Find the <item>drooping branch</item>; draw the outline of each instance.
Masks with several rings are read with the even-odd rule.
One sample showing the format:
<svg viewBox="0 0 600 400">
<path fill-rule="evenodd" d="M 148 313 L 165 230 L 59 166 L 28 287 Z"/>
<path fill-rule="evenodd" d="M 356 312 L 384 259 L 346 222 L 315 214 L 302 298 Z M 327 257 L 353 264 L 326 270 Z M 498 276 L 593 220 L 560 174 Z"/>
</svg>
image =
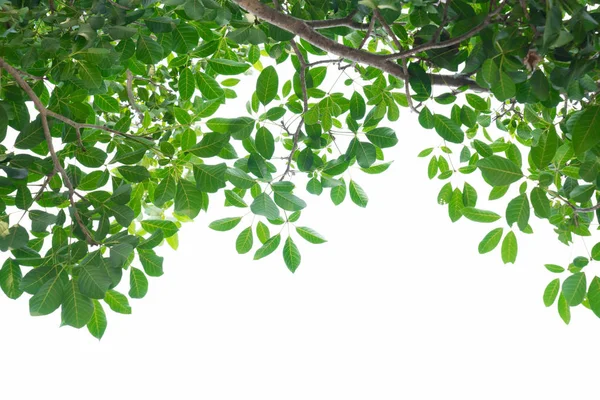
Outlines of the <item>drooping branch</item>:
<svg viewBox="0 0 600 400">
<path fill-rule="evenodd" d="M 258 0 L 233 0 L 244 9 L 258 17 L 272 24 L 290 32 L 305 40 L 313 45 L 338 56 L 360 63 L 372 66 L 403 80 L 407 78 L 401 65 L 388 60 L 386 55 L 378 55 L 362 50 L 346 46 L 324 36 L 319 33 L 304 21 L 278 11 L 262 3 Z M 453 87 L 457 87 L 466 86 L 475 91 L 487 91 L 470 78 L 463 76 L 454 76 L 438 74 L 429 74 L 432 84 Z"/>
<path fill-rule="evenodd" d="M 22 77 L 19 71 L 6 62 L 3 58 L 0 58 L 0 67 L 8 72 L 19 85 L 23 91 L 25 91 L 34 104 L 39 113 L 42 125 L 42 128 L 48 149 L 54 166 L 53 170 L 59 173 L 62 178 L 64 184 L 68 190 L 69 199 L 75 219 L 81 230 L 86 238 L 87 242 L 91 245 L 98 244 L 91 235 L 87 227 L 83 222 L 76 207 L 74 198 L 75 190 L 71 181 L 67 173 L 63 167 L 55 151 L 48 121 L 49 110 L 46 108 L 30 86 Z"/>
</svg>

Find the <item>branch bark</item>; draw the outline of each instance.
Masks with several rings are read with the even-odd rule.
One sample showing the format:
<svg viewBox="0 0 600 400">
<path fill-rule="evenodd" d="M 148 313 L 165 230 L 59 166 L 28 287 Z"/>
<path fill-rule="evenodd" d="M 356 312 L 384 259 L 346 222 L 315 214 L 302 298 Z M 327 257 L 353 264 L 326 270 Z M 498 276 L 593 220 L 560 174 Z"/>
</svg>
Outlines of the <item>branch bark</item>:
<svg viewBox="0 0 600 400">
<path fill-rule="evenodd" d="M 305 21 L 306 24 L 315 29 L 319 29 L 336 27 L 340 27 L 342 26 L 352 28 L 358 30 L 364 30 L 368 29 L 368 24 L 357 22 L 353 20 L 353 16 L 357 13 L 355 11 L 346 17 L 337 19 L 323 20 L 319 20 Z"/>
<path fill-rule="evenodd" d="M 361 50 L 349 47 L 330 39 L 320 34 L 304 21 L 282 13 L 261 3 L 259 0 L 233 0 L 240 6 L 249 12 L 262 19 L 270 23 L 294 34 L 312 44 L 335 55 L 360 63 L 372 66 L 403 80 L 407 78 L 401 65 L 389 61 L 386 55 L 378 55 Z M 452 87 L 457 87 L 466 86 L 475 91 L 487 91 L 487 89 L 482 88 L 474 81 L 468 77 L 434 74 L 429 74 L 430 79 L 434 85 L 440 85 Z"/>
</svg>

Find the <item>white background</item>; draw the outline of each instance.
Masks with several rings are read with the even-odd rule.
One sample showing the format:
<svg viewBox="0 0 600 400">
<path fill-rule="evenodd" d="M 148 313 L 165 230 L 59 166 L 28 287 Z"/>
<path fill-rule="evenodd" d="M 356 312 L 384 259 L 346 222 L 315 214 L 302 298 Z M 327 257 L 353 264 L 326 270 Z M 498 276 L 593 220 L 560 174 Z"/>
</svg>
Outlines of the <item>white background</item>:
<svg viewBox="0 0 600 400">
<path fill-rule="evenodd" d="M 542 303 L 543 287 L 556 276 L 544 270 L 543 263 L 567 264 L 575 255 L 587 255 L 578 237 L 575 250 L 559 243 L 547 222 L 534 223 L 535 236 L 518 233 L 519 253 L 516 265 L 502 265 L 498 249 L 481 257 L 476 245 L 487 232 L 502 222 L 483 226 L 463 219 L 452 225 L 445 208 L 436 204 L 436 196 L 444 182 L 426 179 L 427 160 L 415 157 L 422 148 L 440 145 L 436 133 L 419 128 L 416 117 L 403 108 L 400 121 L 388 125 L 396 129 L 401 144 L 385 154 L 396 162 L 381 176 L 368 176 L 354 169 L 352 175 L 371 197 L 366 210 L 352 205 L 349 198 L 339 207 L 333 206 L 326 191 L 320 198 L 302 193 L 309 204 L 298 224 L 312 227 L 330 239 L 325 245 L 311 245 L 296 236 L 303 262 L 294 275 L 285 268 L 280 251 L 257 263 L 234 252 L 235 235 L 250 222 L 242 222 L 234 232 L 221 233 L 208 230 L 210 220 L 242 214 L 236 209 L 223 209 L 220 198 L 212 197 L 211 210 L 180 230 L 180 249 L 174 253 L 165 245 L 158 252 L 165 257 L 165 276 L 151 279 L 148 297 L 133 301 L 133 315 L 123 317 L 108 310 L 109 326 L 100 343 L 83 330 L 59 326 L 60 314 L 34 318 L 28 315 L 28 294 L 14 302 L 0 295 L 0 399 L 26 398 L 103 399 L 107 397 L 143 399 L 422 399 L 565 399 L 596 393 L 599 320 L 589 311 L 578 306 L 568 327 L 559 319 L 555 306 L 547 310 Z M 486 205 L 489 191 L 476 172 L 466 178 L 479 190 L 480 206 L 504 214 L 507 198 Z M 462 188 L 462 177 L 451 181 Z M 253 78 L 249 78 L 248 94 L 253 88 Z M 241 85 L 240 97 L 248 98 Z M 594 265 L 585 268 L 597 272 Z"/>
</svg>

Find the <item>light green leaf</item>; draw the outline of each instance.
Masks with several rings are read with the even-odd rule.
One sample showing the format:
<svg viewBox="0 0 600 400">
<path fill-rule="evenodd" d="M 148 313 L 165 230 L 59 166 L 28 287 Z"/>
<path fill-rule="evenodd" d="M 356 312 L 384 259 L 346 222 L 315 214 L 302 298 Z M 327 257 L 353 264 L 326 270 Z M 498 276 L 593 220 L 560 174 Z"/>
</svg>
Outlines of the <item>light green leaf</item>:
<svg viewBox="0 0 600 400">
<path fill-rule="evenodd" d="M 353 202 L 360 207 L 365 208 L 368 203 L 368 197 L 364 190 L 355 181 L 351 180 L 349 186 L 350 197 Z"/>
<path fill-rule="evenodd" d="M 253 245 L 253 237 L 252 226 L 251 226 L 241 231 L 236 240 L 236 250 L 239 254 L 243 254 L 248 253 L 251 249 Z"/>
<path fill-rule="evenodd" d="M 556 278 L 550 282 L 547 286 L 544 291 L 543 298 L 544 303 L 546 307 L 550 307 L 554 302 L 559 293 L 560 289 L 560 279 Z"/>
<path fill-rule="evenodd" d="M 98 339 L 102 338 L 106 330 L 107 326 L 107 322 L 106 315 L 99 301 L 97 300 L 92 300 L 93 306 L 93 311 L 92 316 L 89 321 L 87 325 L 88 330 L 92 336 Z"/>
<path fill-rule="evenodd" d="M 528 225 L 529 221 L 530 213 L 530 205 L 527 197 L 525 193 L 524 193 L 509 201 L 506 211 L 506 219 L 509 226 L 512 226 L 516 222 L 520 230 L 525 230 Z"/>
<path fill-rule="evenodd" d="M 458 124 L 452 120 L 444 116 L 435 113 L 434 118 L 434 126 L 437 133 L 444 139 L 449 142 L 454 143 L 462 143 L 464 139 L 464 133 Z"/>
<path fill-rule="evenodd" d="M 281 238 L 280 234 L 277 234 L 269 239 L 256 251 L 254 256 L 254 260 L 258 260 L 267 256 L 274 252 L 280 244 Z"/>
<path fill-rule="evenodd" d="M 225 218 L 214 221 L 213 222 L 209 224 L 209 229 L 210 228 L 217 231 L 227 231 L 232 229 L 238 225 L 242 218 L 240 217 L 231 217 L 229 218 Z"/>
<path fill-rule="evenodd" d="M 478 209 L 471 207 L 464 207 L 461 212 L 466 218 L 476 222 L 489 223 L 494 222 L 500 219 L 500 215 L 497 214 L 491 211 L 484 210 Z"/>
<path fill-rule="evenodd" d="M 130 286 L 129 295 L 131 298 L 135 298 L 139 299 L 144 297 L 147 293 L 149 284 L 146 276 L 143 271 L 133 267 L 131 267 L 130 274 Z"/>
<path fill-rule="evenodd" d="M 309 242 L 314 244 L 318 244 L 325 243 L 327 240 L 320 234 L 314 230 L 310 228 L 306 227 L 296 227 L 296 232 L 303 238 Z"/>
<path fill-rule="evenodd" d="M 478 248 L 479 254 L 484 254 L 489 252 L 495 249 L 499 243 L 502 237 L 503 232 L 503 228 L 495 228 L 486 235 L 479 244 Z"/>
<path fill-rule="evenodd" d="M 502 244 L 501 251 L 502 259 L 505 264 L 510 263 L 515 263 L 518 251 L 518 246 L 516 237 L 513 231 L 509 231 L 504 238 Z"/>
<path fill-rule="evenodd" d="M 130 306 L 126 296 L 114 290 L 108 290 L 104 299 L 104 300 L 107 305 L 115 312 L 122 314 L 131 314 L 132 310 Z"/>
<path fill-rule="evenodd" d="M 93 316 L 94 310 L 92 299 L 84 295 L 80 292 L 79 287 L 75 281 L 71 280 L 64 289 L 61 317 L 63 325 L 68 325 L 79 329 L 87 325 Z"/>
</svg>

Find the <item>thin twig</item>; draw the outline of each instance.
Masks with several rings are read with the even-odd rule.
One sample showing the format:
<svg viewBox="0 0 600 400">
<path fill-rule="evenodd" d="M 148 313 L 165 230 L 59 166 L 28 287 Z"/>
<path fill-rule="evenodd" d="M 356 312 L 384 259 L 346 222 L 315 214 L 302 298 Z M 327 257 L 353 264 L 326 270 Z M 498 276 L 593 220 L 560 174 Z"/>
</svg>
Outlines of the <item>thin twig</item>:
<svg viewBox="0 0 600 400">
<path fill-rule="evenodd" d="M 503 3 L 487 15 L 487 17 L 478 26 L 467 32 L 454 38 L 441 42 L 435 42 L 432 40 L 428 42 L 410 49 L 384 56 L 387 60 L 406 58 L 418 53 L 430 50 L 448 47 L 461 43 L 463 41 L 472 37 L 487 27 L 492 22 L 492 18 L 498 14 L 505 6 L 505 1 Z"/>
<path fill-rule="evenodd" d="M 132 109 L 136 112 L 137 112 L 140 119 L 140 121 L 142 121 L 144 116 L 142 112 L 136 103 L 135 100 L 133 92 L 133 76 L 132 72 L 128 69 L 127 68 L 126 75 L 126 88 L 128 99 L 129 102 Z"/>
<path fill-rule="evenodd" d="M 107 0 L 109 3 L 118 8 L 125 10 L 131 10 L 131 8 L 124 6 L 120 4 L 115 1 L 111 0 Z"/>
</svg>

